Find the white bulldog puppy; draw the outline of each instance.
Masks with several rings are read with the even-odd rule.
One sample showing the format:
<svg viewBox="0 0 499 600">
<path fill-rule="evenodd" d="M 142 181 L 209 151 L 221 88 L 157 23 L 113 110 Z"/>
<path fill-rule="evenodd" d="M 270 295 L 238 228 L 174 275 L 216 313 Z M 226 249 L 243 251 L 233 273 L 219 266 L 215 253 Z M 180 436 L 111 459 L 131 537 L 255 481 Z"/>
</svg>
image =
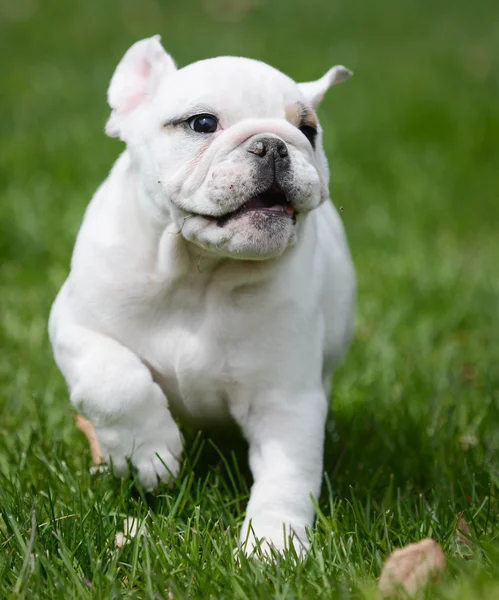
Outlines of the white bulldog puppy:
<svg viewBox="0 0 499 600">
<path fill-rule="evenodd" d="M 335 67 L 318 81 L 298 84 L 279 71 L 259 61 L 233 57 L 203 60 L 178 70 L 157 36 L 137 42 L 127 51 L 113 75 L 107 96 L 112 110 L 105 132 L 126 142 L 126 148 L 88 206 L 73 252 L 71 271 L 52 308 L 49 329 L 56 360 L 67 381 L 74 408 L 93 422 L 100 448 L 117 476 L 126 477 L 132 464 L 143 487 L 150 490 L 178 474 L 183 442 L 176 419 L 197 427 L 238 425 L 249 444 L 249 460 L 254 479 L 240 541 L 249 553 L 258 541 L 281 550 L 293 536 L 297 549 L 308 547 L 306 528 L 314 523 L 313 499 L 319 496 L 323 466 L 323 444 L 332 374 L 351 338 L 355 277 L 341 221 L 328 196 L 328 171 L 316 110 L 327 88 L 351 74 L 345 67 Z"/>
</svg>

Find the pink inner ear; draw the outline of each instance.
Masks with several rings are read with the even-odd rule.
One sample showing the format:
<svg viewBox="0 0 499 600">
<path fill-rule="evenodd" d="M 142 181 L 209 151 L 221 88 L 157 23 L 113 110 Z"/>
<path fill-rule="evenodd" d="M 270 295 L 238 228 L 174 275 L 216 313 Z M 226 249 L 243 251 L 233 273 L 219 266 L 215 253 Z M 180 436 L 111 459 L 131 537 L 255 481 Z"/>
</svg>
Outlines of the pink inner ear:
<svg viewBox="0 0 499 600">
<path fill-rule="evenodd" d="M 134 78 L 133 86 L 133 91 L 131 91 L 127 100 L 126 104 L 121 112 L 125 113 L 131 111 L 141 103 L 147 94 L 147 84 L 151 74 L 152 68 L 150 63 L 147 59 L 143 58 L 141 60 Z"/>
<path fill-rule="evenodd" d="M 139 76 L 145 80 L 148 79 L 151 73 L 151 66 L 150 62 L 146 59 L 142 58 L 139 70 Z"/>
</svg>

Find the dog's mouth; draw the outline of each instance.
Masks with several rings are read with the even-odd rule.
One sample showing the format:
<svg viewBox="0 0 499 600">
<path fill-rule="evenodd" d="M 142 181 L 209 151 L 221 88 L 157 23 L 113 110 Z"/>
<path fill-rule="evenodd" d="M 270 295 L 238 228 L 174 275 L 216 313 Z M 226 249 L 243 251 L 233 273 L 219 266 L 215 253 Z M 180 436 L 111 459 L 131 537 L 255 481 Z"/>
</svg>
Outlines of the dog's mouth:
<svg viewBox="0 0 499 600">
<path fill-rule="evenodd" d="M 252 197 L 235 211 L 226 214 L 216 219 L 218 225 L 223 226 L 230 220 L 246 213 L 252 212 L 267 216 L 290 218 L 295 222 L 296 218 L 296 212 L 283 190 L 276 184 L 274 184 L 266 190 Z"/>
</svg>

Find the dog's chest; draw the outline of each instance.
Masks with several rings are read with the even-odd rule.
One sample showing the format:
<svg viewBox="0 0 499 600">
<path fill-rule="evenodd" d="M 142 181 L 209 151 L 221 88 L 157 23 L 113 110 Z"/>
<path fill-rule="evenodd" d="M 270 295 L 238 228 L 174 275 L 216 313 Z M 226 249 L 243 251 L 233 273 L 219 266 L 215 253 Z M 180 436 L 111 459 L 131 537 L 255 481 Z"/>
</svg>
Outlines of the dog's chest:
<svg viewBox="0 0 499 600">
<path fill-rule="evenodd" d="M 255 362 L 245 358 L 251 351 L 252 343 L 248 344 L 251 315 L 246 314 L 234 301 L 234 296 L 193 288 L 177 288 L 175 292 L 157 295 L 150 299 L 149 306 L 141 306 L 140 311 L 129 315 L 128 339 L 126 343 L 136 352 L 149 367 L 155 379 L 167 396 L 172 412 L 196 426 L 229 419 L 232 391 L 248 377 L 247 367 Z"/>
<path fill-rule="evenodd" d="M 172 323 L 166 318 L 164 325 L 155 332 L 146 343 L 142 353 L 155 379 L 165 392 L 173 412 L 195 424 L 202 420 L 215 421 L 224 420 L 229 417 L 228 394 L 229 373 L 231 369 L 222 340 L 215 341 L 214 336 L 209 335 L 206 325 L 196 332 L 188 324 Z"/>
</svg>

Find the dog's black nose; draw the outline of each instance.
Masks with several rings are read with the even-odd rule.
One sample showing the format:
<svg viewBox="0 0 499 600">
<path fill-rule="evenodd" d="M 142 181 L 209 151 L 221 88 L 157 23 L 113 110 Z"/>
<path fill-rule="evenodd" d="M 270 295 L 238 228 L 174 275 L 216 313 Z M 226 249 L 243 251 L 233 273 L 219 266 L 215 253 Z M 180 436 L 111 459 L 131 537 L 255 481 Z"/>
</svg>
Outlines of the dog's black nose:
<svg viewBox="0 0 499 600">
<path fill-rule="evenodd" d="M 268 155 L 273 155 L 274 159 L 278 158 L 283 159 L 288 157 L 288 150 L 284 141 L 276 137 L 260 136 L 253 139 L 247 147 L 247 151 L 260 157 L 265 157 Z"/>
</svg>

